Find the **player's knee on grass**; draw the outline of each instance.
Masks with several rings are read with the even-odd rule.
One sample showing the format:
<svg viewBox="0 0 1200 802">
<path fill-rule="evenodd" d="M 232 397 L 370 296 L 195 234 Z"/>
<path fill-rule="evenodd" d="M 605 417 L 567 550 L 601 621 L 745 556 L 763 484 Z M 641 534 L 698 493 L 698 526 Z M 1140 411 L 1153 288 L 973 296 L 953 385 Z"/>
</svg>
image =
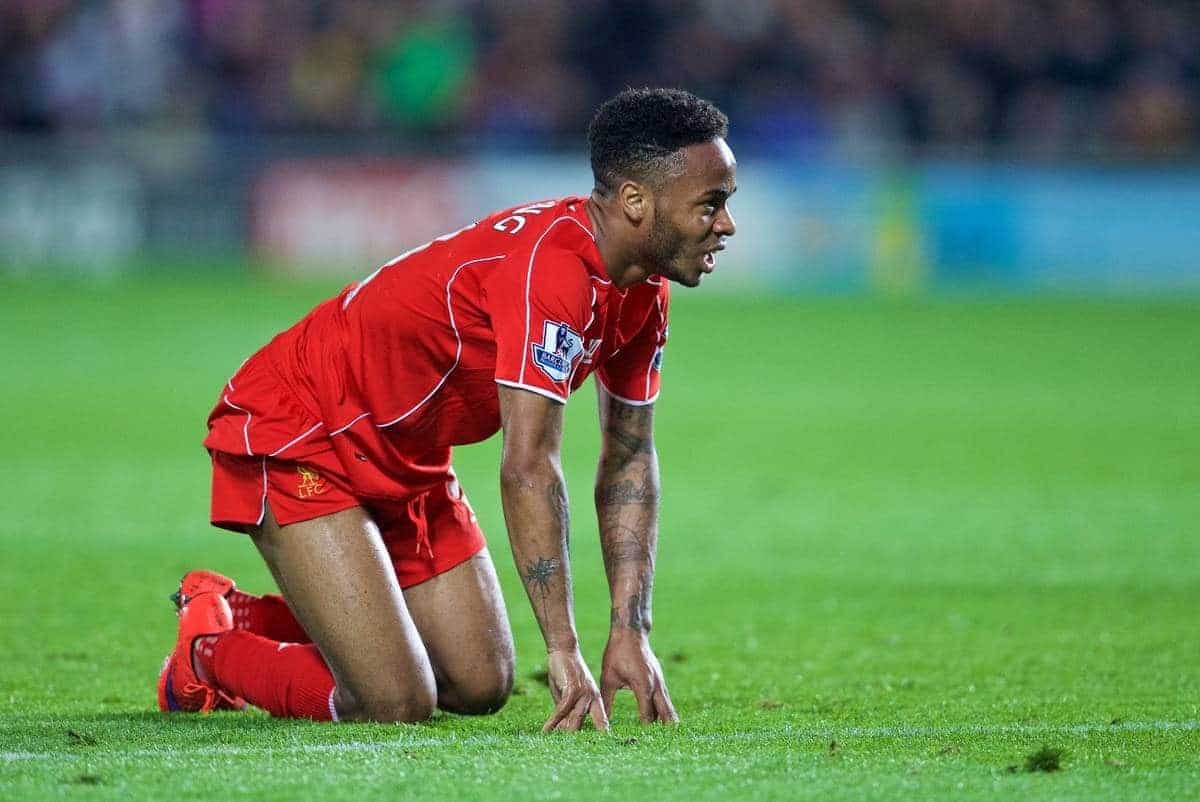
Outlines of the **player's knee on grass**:
<svg viewBox="0 0 1200 802">
<path fill-rule="evenodd" d="M 390 687 L 356 695 L 340 686 L 335 693 L 335 702 L 339 720 L 358 722 L 397 723 L 413 723 L 427 720 L 432 717 L 438 702 L 436 689 L 432 682 L 424 682 L 417 678 L 401 678 Z"/>
<path fill-rule="evenodd" d="M 445 685 L 439 695 L 439 705 L 446 711 L 464 715 L 488 715 L 499 711 L 506 703 L 511 694 L 514 681 L 515 666 L 512 660 L 503 658 L 480 666 L 468 677 L 458 678 L 451 684 Z"/>
<path fill-rule="evenodd" d="M 359 700 L 339 689 L 334 697 L 337 708 L 337 718 L 343 722 L 375 722 L 381 724 L 411 724 L 424 721 L 433 716 L 433 712 L 437 705 L 437 693 L 431 688 L 413 688 L 401 693 L 372 696 L 370 699 Z"/>
</svg>

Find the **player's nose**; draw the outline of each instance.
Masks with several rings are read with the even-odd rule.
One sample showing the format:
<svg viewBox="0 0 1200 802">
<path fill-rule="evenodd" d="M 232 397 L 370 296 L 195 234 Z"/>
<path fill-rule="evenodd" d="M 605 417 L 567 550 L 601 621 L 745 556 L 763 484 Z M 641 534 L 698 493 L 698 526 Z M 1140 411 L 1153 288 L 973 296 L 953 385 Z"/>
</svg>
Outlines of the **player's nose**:
<svg viewBox="0 0 1200 802">
<path fill-rule="evenodd" d="M 722 208 L 714 222 L 713 228 L 714 232 L 723 237 L 729 237 L 734 235 L 736 231 L 736 224 L 734 218 L 727 208 Z"/>
</svg>

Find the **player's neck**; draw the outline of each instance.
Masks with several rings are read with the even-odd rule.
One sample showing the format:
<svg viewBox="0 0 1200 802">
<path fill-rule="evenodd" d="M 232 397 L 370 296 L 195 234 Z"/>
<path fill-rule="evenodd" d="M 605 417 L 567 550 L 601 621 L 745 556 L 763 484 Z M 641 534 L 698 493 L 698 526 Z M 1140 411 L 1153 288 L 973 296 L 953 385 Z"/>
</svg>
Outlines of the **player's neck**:
<svg viewBox="0 0 1200 802">
<path fill-rule="evenodd" d="M 637 263 L 635 253 L 617 232 L 621 229 L 618 221 L 613 219 L 611 211 L 593 192 L 586 202 L 585 207 L 590 221 L 596 244 L 601 256 L 606 272 L 616 288 L 624 288 L 643 281 L 651 275 L 650 271 Z"/>
</svg>

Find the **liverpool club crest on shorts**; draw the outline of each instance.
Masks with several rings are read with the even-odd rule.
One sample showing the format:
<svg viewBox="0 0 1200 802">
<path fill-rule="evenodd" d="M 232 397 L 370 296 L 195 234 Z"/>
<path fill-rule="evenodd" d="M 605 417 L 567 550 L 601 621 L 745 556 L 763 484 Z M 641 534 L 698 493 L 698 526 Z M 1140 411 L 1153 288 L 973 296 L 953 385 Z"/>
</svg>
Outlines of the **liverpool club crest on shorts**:
<svg viewBox="0 0 1200 802">
<path fill-rule="evenodd" d="M 581 335 L 565 324 L 546 320 L 544 326 L 544 334 L 542 344 L 534 343 L 532 347 L 534 364 L 555 382 L 561 382 L 569 379 L 574 363 L 585 353 Z"/>
<path fill-rule="evenodd" d="M 330 488 L 324 479 L 317 471 L 301 465 L 296 467 L 299 477 L 297 488 L 297 493 L 300 498 L 306 498 L 326 492 Z"/>
</svg>

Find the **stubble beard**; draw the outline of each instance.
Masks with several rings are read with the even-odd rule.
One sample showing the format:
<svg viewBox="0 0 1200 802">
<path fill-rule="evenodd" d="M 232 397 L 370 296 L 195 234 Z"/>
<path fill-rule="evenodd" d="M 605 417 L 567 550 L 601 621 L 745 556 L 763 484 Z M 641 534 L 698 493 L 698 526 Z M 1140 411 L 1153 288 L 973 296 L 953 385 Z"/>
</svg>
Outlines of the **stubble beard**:
<svg viewBox="0 0 1200 802">
<path fill-rule="evenodd" d="M 649 234 L 647 246 L 648 260 L 654 267 L 654 272 L 672 281 L 690 287 L 699 285 L 699 271 L 689 271 L 684 269 L 681 251 L 685 240 L 683 232 L 676 227 L 668 223 L 662 215 L 656 213 Z"/>
</svg>

